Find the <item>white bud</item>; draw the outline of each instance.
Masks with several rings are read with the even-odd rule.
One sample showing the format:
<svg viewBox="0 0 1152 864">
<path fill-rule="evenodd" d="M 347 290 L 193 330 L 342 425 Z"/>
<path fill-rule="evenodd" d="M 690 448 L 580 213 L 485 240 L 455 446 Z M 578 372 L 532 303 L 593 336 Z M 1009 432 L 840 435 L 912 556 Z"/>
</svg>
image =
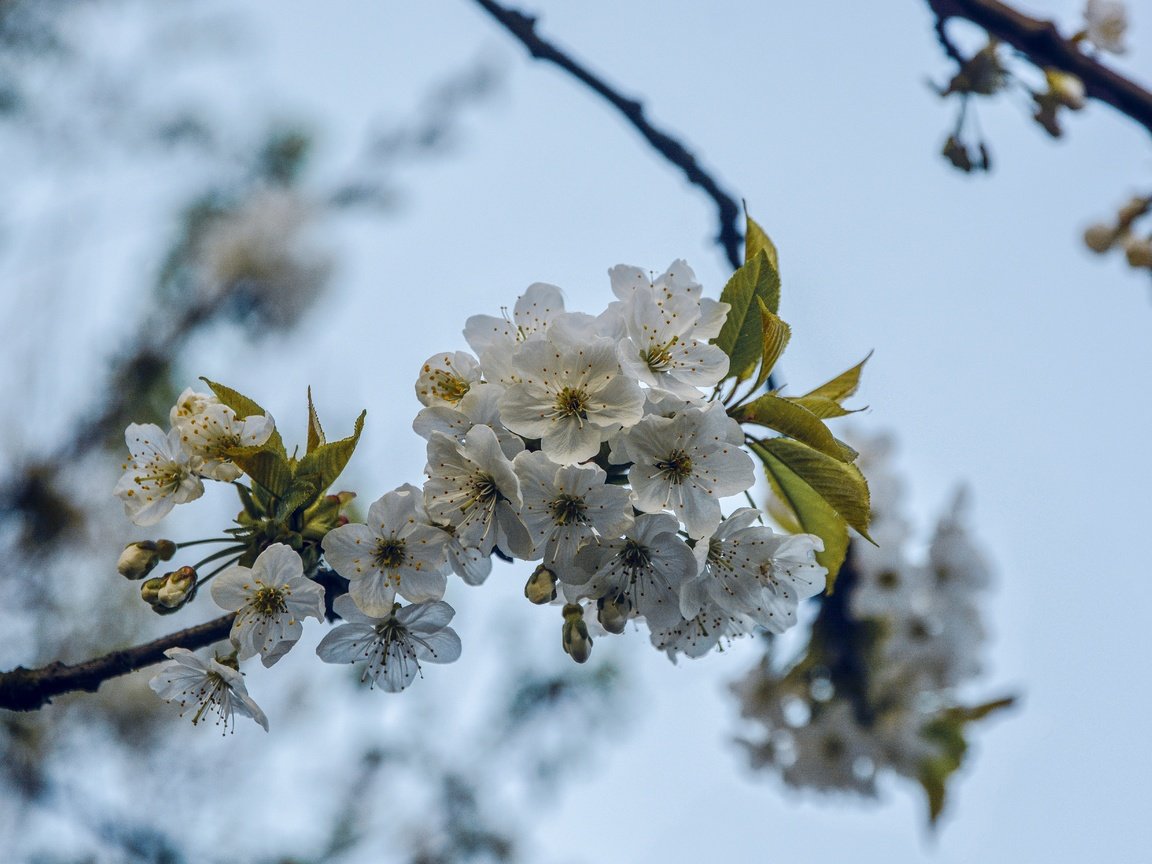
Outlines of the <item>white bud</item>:
<svg viewBox="0 0 1152 864">
<path fill-rule="evenodd" d="M 160 561 L 167 561 L 173 556 L 176 550 L 176 544 L 169 540 L 138 541 L 126 546 L 119 558 L 117 568 L 119 573 L 126 578 L 134 580 L 142 579 L 150 573 Z"/>
</svg>

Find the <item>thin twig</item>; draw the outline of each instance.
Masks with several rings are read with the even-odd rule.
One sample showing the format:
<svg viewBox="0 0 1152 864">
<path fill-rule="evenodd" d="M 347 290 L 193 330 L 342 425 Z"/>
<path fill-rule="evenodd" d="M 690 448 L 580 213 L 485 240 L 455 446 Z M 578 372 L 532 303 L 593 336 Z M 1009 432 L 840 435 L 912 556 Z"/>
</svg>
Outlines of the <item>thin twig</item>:
<svg viewBox="0 0 1152 864">
<path fill-rule="evenodd" d="M 739 227 L 740 207 L 699 164 L 694 156 L 681 142 L 653 126 L 647 119 L 641 102 L 623 95 L 555 45 L 541 38 L 535 31 L 536 18 L 503 6 L 493 0 L 475 1 L 526 47 L 534 58 L 547 61 L 557 65 L 613 105 L 661 156 L 682 170 L 689 182 L 703 189 L 715 203 L 718 211 L 719 232 L 716 239 L 734 270 L 741 265 L 742 236 Z"/>
<path fill-rule="evenodd" d="M 212 644 L 227 637 L 235 617 L 233 613 L 206 623 L 170 634 L 145 644 L 118 651 L 75 665 L 68 665 L 58 661 L 36 669 L 17 668 L 0 674 L 0 708 L 21 711 L 37 710 L 50 701 L 52 697 L 68 692 L 79 691 L 96 692 L 102 682 L 163 661 L 165 650 L 176 647 L 192 650 Z"/>
<path fill-rule="evenodd" d="M 983 28 L 992 36 L 1013 47 L 1039 68 L 1055 68 L 1074 75 L 1083 81 L 1087 96 L 1110 105 L 1152 133 L 1152 93 L 1135 82 L 1110 69 L 1094 57 L 1083 52 L 1077 43 L 1062 36 L 1053 22 L 1030 17 L 996 0 L 926 0 L 937 19 L 937 35 L 943 34 L 944 23 L 951 18 L 963 18 Z M 955 59 L 945 36 L 944 49 Z"/>
</svg>

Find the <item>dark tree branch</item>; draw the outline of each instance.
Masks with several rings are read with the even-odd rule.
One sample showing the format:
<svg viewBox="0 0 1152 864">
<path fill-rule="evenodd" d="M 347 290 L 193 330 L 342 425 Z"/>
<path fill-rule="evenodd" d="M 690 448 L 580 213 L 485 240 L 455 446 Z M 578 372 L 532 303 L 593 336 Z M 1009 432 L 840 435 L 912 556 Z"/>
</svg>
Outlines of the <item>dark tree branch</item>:
<svg viewBox="0 0 1152 864">
<path fill-rule="evenodd" d="M 212 621 L 171 634 L 142 645 L 110 653 L 77 665 L 55 662 L 37 669 L 18 668 L 0 674 L 0 708 L 22 711 L 37 710 L 50 701 L 52 697 L 68 692 L 79 691 L 95 692 L 104 681 L 165 660 L 164 651 L 178 646 L 192 650 L 218 642 L 227 637 L 235 617 L 233 613 Z"/>
<path fill-rule="evenodd" d="M 638 100 L 625 97 L 599 77 L 554 45 L 538 36 L 535 29 L 536 18 L 503 6 L 493 0 L 475 1 L 526 47 L 534 58 L 554 63 L 613 105 L 661 156 L 682 170 L 689 182 L 703 189 L 714 202 L 718 211 L 719 232 L 716 238 L 732 267 L 737 269 L 742 263 L 741 249 L 742 237 L 739 227 L 740 209 L 735 200 L 720 188 L 716 180 L 701 167 L 692 153 L 679 141 L 653 126 L 646 118 L 643 106 Z"/>
<path fill-rule="evenodd" d="M 1030 17 L 996 0 L 926 0 L 937 19 L 937 31 L 947 52 L 955 59 L 954 49 L 949 50 L 949 43 L 943 35 L 943 25 L 949 18 L 961 18 L 980 26 L 992 36 L 1013 47 L 1039 68 L 1055 68 L 1078 77 L 1083 81 L 1087 96 L 1108 104 L 1152 132 L 1152 93 L 1133 81 L 1108 68 L 1092 56 L 1081 51 L 1076 42 L 1062 37 L 1053 22 Z"/>
</svg>

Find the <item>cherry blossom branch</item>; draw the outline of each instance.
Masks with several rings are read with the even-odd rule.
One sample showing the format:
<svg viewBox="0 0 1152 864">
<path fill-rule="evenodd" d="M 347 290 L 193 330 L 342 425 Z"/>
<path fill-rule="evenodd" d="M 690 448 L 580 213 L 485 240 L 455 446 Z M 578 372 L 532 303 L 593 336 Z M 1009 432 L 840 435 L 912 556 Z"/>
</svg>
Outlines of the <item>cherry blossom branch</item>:
<svg viewBox="0 0 1152 864">
<path fill-rule="evenodd" d="M 139 646 L 113 652 L 76 665 L 69 665 L 57 661 L 36 669 L 17 668 L 0 674 L 0 708 L 21 711 L 37 710 L 49 702 L 54 696 L 73 691 L 95 692 L 103 682 L 165 660 L 164 652 L 170 648 L 179 647 L 196 650 L 227 638 L 235 617 L 233 613 L 199 625 L 176 632 Z"/>
<path fill-rule="evenodd" d="M 1082 52 L 1075 41 L 1061 36 L 1054 22 L 1030 17 L 997 0 L 926 0 L 936 19 L 936 32 L 946 52 L 956 60 L 956 52 L 943 30 L 944 23 L 953 17 L 970 21 L 987 31 L 989 35 L 1013 47 L 1039 68 L 1055 68 L 1074 75 L 1084 83 L 1087 96 L 1108 104 L 1152 132 L 1152 92 L 1107 67 L 1094 57 Z"/>
<path fill-rule="evenodd" d="M 720 187 L 716 180 L 701 167 L 692 153 L 679 141 L 654 126 L 648 121 L 641 102 L 623 95 L 554 44 L 543 39 L 536 33 L 537 18 L 506 7 L 492 0 L 475 1 L 527 48 L 534 58 L 555 64 L 613 105 L 662 157 L 682 170 L 689 182 L 701 188 L 714 201 L 718 212 L 719 232 L 716 238 L 733 269 L 742 264 L 741 252 L 742 236 L 738 226 L 741 211 L 735 200 Z"/>
</svg>

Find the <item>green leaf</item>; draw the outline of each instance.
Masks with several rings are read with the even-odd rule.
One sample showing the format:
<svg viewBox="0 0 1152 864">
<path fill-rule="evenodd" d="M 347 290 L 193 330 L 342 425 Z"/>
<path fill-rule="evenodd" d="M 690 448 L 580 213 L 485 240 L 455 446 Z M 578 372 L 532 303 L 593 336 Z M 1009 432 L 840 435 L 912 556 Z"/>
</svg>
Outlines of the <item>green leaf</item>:
<svg viewBox="0 0 1152 864">
<path fill-rule="evenodd" d="M 292 468 L 286 458 L 275 450 L 267 449 L 267 445 L 257 447 L 237 448 L 230 452 L 233 462 L 238 466 L 254 481 L 278 499 L 285 497 L 292 487 L 294 478 Z"/>
<path fill-rule="evenodd" d="M 755 222 L 748 213 L 745 205 L 746 226 L 745 239 L 745 262 L 749 261 L 757 255 L 760 251 L 764 251 L 773 268 L 777 271 L 779 270 L 777 250 L 773 242 L 759 224 Z"/>
<path fill-rule="evenodd" d="M 821 397 L 839 403 L 856 392 L 864 365 L 873 354 L 870 352 L 862 361 L 838 376 L 806 394 L 800 398 Z"/>
<path fill-rule="evenodd" d="M 791 333 L 789 325 L 769 309 L 762 299 L 758 297 L 757 302 L 760 309 L 763 346 L 760 370 L 757 376 L 753 390 L 758 390 L 767 380 L 790 340 Z"/>
<path fill-rule="evenodd" d="M 763 349 L 762 324 L 757 299 L 761 300 L 774 315 L 778 311 L 780 290 L 780 277 L 763 249 L 754 257 L 735 272 L 723 290 L 720 301 L 730 304 L 731 308 L 721 331 L 714 343 L 729 356 L 730 362 L 727 377 L 746 381 L 762 357 Z"/>
<path fill-rule="evenodd" d="M 835 400 L 822 396 L 810 396 L 782 397 L 806 409 L 821 419 L 829 419 L 843 416 L 860 411 L 865 409 L 845 409 Z"/>
<path fill-rule="evenodd" d="M 238 418 L 242 419 L 255 415 L 265 415 L 269 413 L 253 400 L 226 386 L 202 377 L 200 380 L 204 381 L 222 403 L 233 410 Z M 287 454 L 278 430 L 274 429 L 271 436 L 261 449 L 270 448 L 286 458 Z"/>
<path fill-rule="evenodd" d="M 321 444 L 302 458 L 296 468 L 296 478 L 311 478 L 316 484 L 318 495 L 329 488 L 346 466 L 355 449 L 363 427 L 366 412 L 362 412 L 355 424 L 353 436 L 334 442 Z"/>
<path fill-rule="evenodd" d="M 935 825 L 945 806 L 947 782 L 950 776 L 961 767 L 968 750 L 968 744 L 964 734 L 968 723 L 981 719 L 996 711 L 1006 708 L 1014 704 L 1015 697 L 1006 697 L 972 707 L 956 706 L 943 710 L 922 727 L 921 736 L 936 746 L 936 755 L 925 759 L 918 766 L 918 779 L 925 792 L 929 808 L 929 823 Z"/>
<path fill-rule="evenodd" d="M 310 386 L 307 390 L 308 410 L 307 453 L 311 453 L 319 446 L 325 444 L 325 436 L 317 415 L 312 399 Z"/>
<path fill-rule="evenodd" d="M 855 454 L 841 446 L 822 421 L 804 408 L 774 394 L 765 394 L 737 410 L 733 415 L 738 422 L 755 424 L 773 429 L 840 461 L 851 461 Z"/>
<path fill-rule="evenodd" d="M 824 541 L 824 550 L 816 555 L 818 562 L 828 569 L 827 592 L 832 592 L 837 574 L 847 554 L 848 535 L 846 522 L 818 493 L 782 461 L 762 446 L 753 443 L 752 450 L 764 462 L 766 476 L 776 499 L 786 509 L 790 510 L 796 525 L 791 525 L 788 519 L 776 518 L 785 529 L 815 534 Z M 776 508 L 770 506 L 770 513 Z"/>
<path fill-rule="evenodd" d="M 869 494 L 866 480 L 855 465 L 837 460 L 806 445 L 786 438 L 774 438 L 758 442 L 758 447 L 781 463 L 820 496 L 853 528 L 871 542 L 867 531 L 870 514 Z"/>
</svg>

